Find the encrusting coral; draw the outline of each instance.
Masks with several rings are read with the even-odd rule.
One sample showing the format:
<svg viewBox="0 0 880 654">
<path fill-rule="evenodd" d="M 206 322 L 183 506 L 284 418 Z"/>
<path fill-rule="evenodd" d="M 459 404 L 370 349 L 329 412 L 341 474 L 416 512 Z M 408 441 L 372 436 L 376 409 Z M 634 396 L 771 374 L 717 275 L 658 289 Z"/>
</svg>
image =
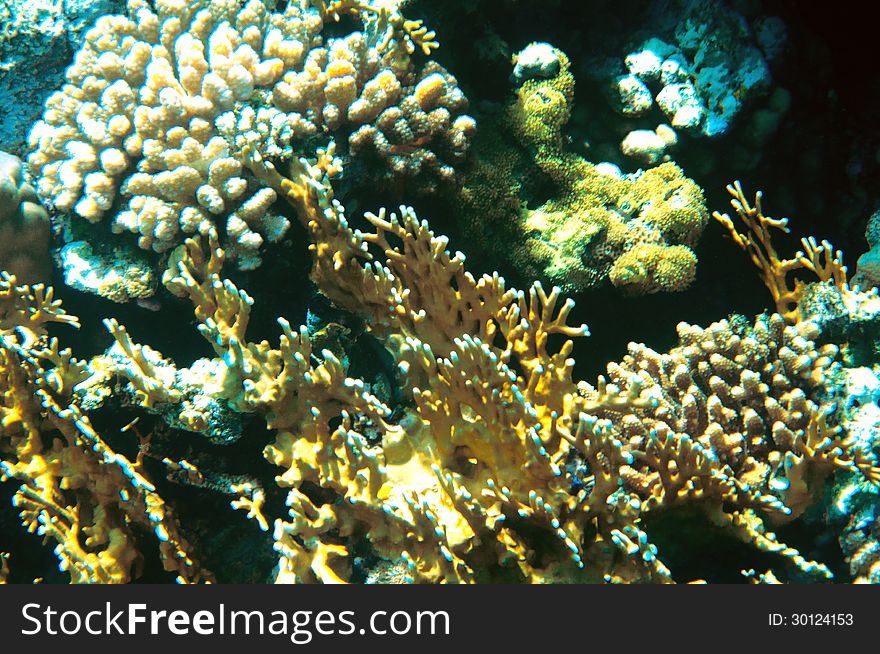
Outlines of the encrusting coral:
<svg viewBox="0 0 880 654">
<path fill-rule="evenodd" d="M 541 278 L 572 292 L 594 287 L 607 278 L 625 293 L 636 295 L 684 290 L 695 278 L 697 260 L 691 248 L 696 244 L 709 218 L 701 189 L 671 161 L 626 177 L 610 166 L 594 165 L 566 148 L 563 130 L 571 116 L 575 81 L 566 55 L 546 44 L 532 44 L 517 56 L 514 76 L 522 83 L 503 115 L 485 129 L 490 134 L 478 135 L 473 160 L 455 203 L 467 230 L 487 252 L 504 252 L 524 278 Z M 526 204 L 527 199 L 551 196 L 535 209 Z M 512 131 L 514 144 L 493 132 Z M 539 63 L 523 65 L 522 61 L 534 58 Z M 528 53 L 540 49 L 541 57 Z"/>
<path fill-rule="evenodd" d="M 352 151 L 375 150 L 398 176 L 449 178 L 453 172 L 443 157 L 461 158 L 467 148 L 474 120 L 459 114 L 467 104 L 454 79 L 434 62 L 418 71 L 410 56 L 417 46 L 426 54 L 436 45 L 431 32 L 384 6 L 380 12 L 367 3 L 288 2 L 283 13 L 275 13 L 261 0 L 194 1 L 160 0 L 154 8 L 143 0 L 129 0 L 127 16 L 105 16 L 88 32 L 85 43 L 66 73 L 67 84 L 48 99 L 44 116 L 31 130 L 29 164 L 41 196 L 56 208 L 96 224 L 110 217 L 113 232 L 136 234 L 140 248 L 163 253 L 181 242 L 187 234 L 206 233 L 215 225 L 232 257 L 243 270 L 259 266 L 262 241 L 279 241 L 290 223 L 272 207 L 276 192 L 252 180 L 238 155 L 246 144 L 275 159 L 293 156 L 304 138 L 352 126 Z M 364 31 L 322 40 L 324 19 L 338 18 L 340 13 L 350 13 L 363 20 Z"/>
<path fill-rule="evenodd" d="M 526 293 L 507 288 L 498 274 L 475 278 L 464 270 L 464 256 L 448 254 L 447 243 L 405 206 L 399 215 L 367 214 L 370 231 L 352 230 L 329 182 L 341 169 L 332 147 L 313 160 L 298 159 L 285 179 L 254 149 L 243 153 L 253 173 L 291 203 L 312 238 L 313 281 L 332 303 L 362 315 L 369 331 L 393 355 L 402 392 L 410 398 L 392 410 L 330 350 L 314 351 L 308 331 L 279 318 L 282 334 L 278 347 L 246 338 L 253 299 L 221 276 L 225 255 L 215 234 L 190 239 L 173 253 L 163 281 L 170 292 L 192 301 L 200 331 L 217 353 L 213 395 L 237 412 L 261 414 L 274 434 L 263 455 L 282 470 L 276 479 L 287 494 L 287 515 L 272 515 L 259 483 L 234 484 L 241 498 L 233 503 L 272 535 L 278 555 L 277 582 L 337 582 L 352 579 L 356 542 L 398 570 L 390 575 L 406 581 L 674 581 L 646 530 L 645 519 L 690 506 L 716 527 L 764 551 L 780 555 L 804 574 L 827 579 L 829 569 L 780 541 L 768 527 L 794 519 L 816 500 L 827 475 L 845 469 L 875 484 L 880 476 L 872 454 L 830 422 L 828 392 L 839 365 L 836 346 L 815 346 L 816 329 L 809 321 L 787 327 L 780 315 L 761 317 L 754 323 L 723 321 L 704 330 L 682 324 L 679 347 L 663 355 L 638 344 L 594 386 L 573 381 L 572 338 L 587 334 L 586 327 L 565 324 L 574 304 L 536 284 Z M 156 520 L 154 487 L 125 459 L 104 446 L 78 405 L 107 373 L 131 383 L 134 403 L 146 409 L 183 402 L 159 353 L 133 343 L 118 323 L 106 322 L 117 343 L 112 373 L 76 360 L 43 335 L 39 324 L 50 319 L 74 323 L 41 288 L 16 287 L 9 279 L 4 341 L 5 425 L 23 425 L 6 433 L 4 473 L 24 483 L 21 503 L 26 524 L 51 523 L 64 565 L 76 571 L 75 580 L 126 580 L 137 556 L 116 517 L 121 510 L 133 521 Z M 34 470 L 38 457 L 75 462 L 76 475 L 112 480 L 110 488 L 126 488 L 128 503 L 92 490 L 95 525 L 82 528 L 87 540 L 77 539 L 75 519 L 83 512 L 61 500 L 74 470 L 57 464 L 47 481 Z M 164 562 L 185 580 L 210 579 L 194 562 L 167 512 L 162 512 L 155 531 L 175 535 L 165 542 Z M 36 433 L 58 431 L 51 455 L 32 445 Z M 75 437 L 91 445 L 81 453 Z"/>
</svg>

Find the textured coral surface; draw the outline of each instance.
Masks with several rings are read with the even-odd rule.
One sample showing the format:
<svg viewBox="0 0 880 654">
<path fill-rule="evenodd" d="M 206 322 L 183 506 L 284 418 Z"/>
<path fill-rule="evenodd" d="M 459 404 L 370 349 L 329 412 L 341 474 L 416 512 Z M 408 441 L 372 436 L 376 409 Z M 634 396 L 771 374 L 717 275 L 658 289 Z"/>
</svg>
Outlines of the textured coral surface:
<svg viewBox="0 0 880 654">
<path fill-rule="evenodd" d="M 775 113 L 752 141 L 742 136 L 769 81 L 785 28 L 752 7 L 724 8 L 690 0 L 674 5 L 681 23 L 630 34 L 626 47 L 586 26 L 595 52 L 628 53 L 623 76 L 583 54 L 588 47 L 561 29 L 559 47 L 546 40 L 541 20 L 528 31 L 515 22 L 536 9 L 523 0 L 478 25 L 462 18 L 488 5 L 389 0 L 154 0 L 129 0 L 124 13 L 105 13 L 89 28 L 72 29 L 66 80 L 49 98 L 29 134 L 26 161 L 0 154 L 0 398 L 0 582 L 504 583 L 875 582 L 880 578 L 877 447 L 880 430 L 880 295 L 851 284 L 842 251 L 808 236 L 793 256 L 785 235 L 801 223 L 768 216 L 761 193 L 751 199 L 740 182 L 709 189 L 688 148 L 754 148 L 781 125 Z M 623 348 L 603 347 L 609 330 L 644 335 Z M 865 288 L 871 279 L 870 252 L 857 277 Z M 732 284 L 718 269 L 748 271 Z M 595 102 L 616 113 L 596 122 Z M 670 122 L 655 124 L 654 103 Z M 728 200 L 731 212 L 708 211 Z"/>
</svg>

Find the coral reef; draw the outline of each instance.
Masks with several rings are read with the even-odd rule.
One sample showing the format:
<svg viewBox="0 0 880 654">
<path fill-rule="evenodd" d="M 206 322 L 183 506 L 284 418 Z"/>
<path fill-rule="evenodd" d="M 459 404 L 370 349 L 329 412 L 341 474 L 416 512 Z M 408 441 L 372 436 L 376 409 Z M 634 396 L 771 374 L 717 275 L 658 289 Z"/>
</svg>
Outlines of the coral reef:
<svg viewBox="0 0 880 654">
<path fill-rule="evenodd" d="M 48 213 L 40 204 L 33 187 L 26 182 L 20 161 L 8 153 L 0 152 L 0 268 L 14 275 L 23 282 L 30 283 L 47 280 L 49 275 L 49 247 L 50 229 Z"/>
<path fill-rule="evenodd" d="M 347 364 L 328 348 L 316 353 L 307 328 L 294 329 L 282 318 L 279 346 L 247 340 L 253 299 L 220 274 L 226 257 L 215 233 L 189 239 L 172 254 L 163 282 L 170 292 L 191 301 L 201 333 L 218 357 L 180 370 L 152 349 L 133 343 L 122 325 L 105 321 L 116 342 L 106 354 L 82 363 L 44 334 L 45 321 L 77 324 L 42 287 L 18 286 L 7 277 L 4 311 L 4 476 L 23 482 L 18 501 L 25 524 L 58 541 L 57 553 L 73 581 L 124 581 L 137 572 L 139 554 L 119 517 L 155 528 L 164 565 L 185 580 L 207 579 L 152 484 L 129 459 L 115 452 L 96 434 L 83 410 L 122 392 L 129 403 L 193 431 L 205 430 L 208 421 L 183 379 L 217 405 L 261 416 L 273 434 L 263 456 L 282 471 L 275 480 L 286 494 L 286 515 L 267 506 L 265 482 L 234 484 L 241 497 L 232 503 L 271 534 L 278 557 L 277 582 L 350 581 L 357 547 L 378 560 L 375 574 L 405 581 L 678 581 L 649 537 L 654 516 L 694 510 L 711 526 L 790 563 L 767 574 L 829 578 L 832 571 L 779 540 L 770 528 L 796 518 L 819 499 L 826 477 L 842 469 L 873 485 L 880 479 L 870 447 L 836 426 L 829 403 L 842 370 L 836 345 L 817 346 L 818 324 L 805 320 L 789 327 L 778 313 L 749 323 L 737 318 L 704 328 L 679 326 L 680 345 L 664 355 L 637 344 L 594 385 L 573 380 L 572 340 L 588 331 L 565 321 L 574 305 L 536 283 L 527 293 L 509 289 L 498 275 L 475 278 L 410 209 L 367 216 L 371 231 L 352 230 L 330 182 L 342 169 L 332 147 L 313 160 L 297 159 L 286 179 L 253 148 L 242 153 L 249 170 L 291 204 L 312 239 L 312 280 L 333 304 L 364 317 L 366 328 L 392 355 L 401 391 L 411 399 L 393 407 L 378 399 L 370 385 L 348 375 Z M 203 473 L 186 461 L 167 461 L 171 468 L 201 481 Z M 34 439 L 46 432 L 58 434 L 48 452 Z M 65 488 L 89 490 L 71 505 Z M 830 277 L 819 282 L 839 291 Z"/>
<path fill-rule="evenodd" d="M 279 347 L 248 341 L 246 333 L 253 299 L 219 274 L 225 255 L 213 233 L 204 244 L 193 238 L 175 252 L 164 281 L 169 290 L 192 301 L 201 332 L 215 349 L 221 382 L 212 387 L 235 411 L 263 415 L 274 436 L 263 455 L 282 470 L 277 482 L 287 491 L 287 516 L 267 514 L 262 488 L 239 484 L 243 497 L 234 503 L 272 535 L 279 558 L 275 581 L 346 581 L 352 575 L 353 555 L 348 543 L 367 542 L 375 557 L 403 561 L 406 581 L 673 581 L 673 577 L 643 527 L 652 515 L 687 507 L 700 511 L 709 523 L 764 551 L 780 555 L 804 575 L 828 578 L 831 570 L 778 540 L 766 524 L 790 521 L 815 501 L 825 478 L 837 469 L 850 471 L 873 483 L 880 479 L 872 453 L 829 422 L 828 386 L 838 373 L 837 347 L 814 345 L 817 329 L 811 322 L 787 327 L 779 314 L 757 320 L 752 326 L 724 321 L 704 330 L 682 324 L 679 347 L 662 356 L 638 344 L 594 386 L 572 380 L 571 340 L 551 349 L 550 336 L 581 337 L 587 328 L 565 325 L 572 301 L 559 305 L 560 289 L 548 294 L 536 283 L 527 294 L 508 289 L 497 275 L 475 279 L 414 213 L 367 215 L 374 231 L 352 231 L 329 182 L 340 170 L 331 148 L 312 161 L 299 160 L 286 180 L 253 149 L 244 154 L 256 175 L 292 204 L 313 241 L 313 280 L 330 300 L 365 317 L 369 330 L 393 355 L 403 390 L 413 398 L 394 413 L 328 349 L 316 354 L 305 326 L 296 332 L 284 319 Z M 147 408 L 181 399 L 168 375 L 178 375 L 155 352 L 132 343 L 120 325 L 109 323 L 125 363 L 112 371 L 132 385 L 137 403 Z"/>
<path fill-rule="evenodd" d="M 25 529 L 53 550 L 60 571 L 50 579 L 86 584 L 136 581 L 323 583 L 612 583 L 880 581 L 880 407 L 880 294 L 849 283 L 842 252 L 809 236 L 792 258 L 782 258 L 771 237 L 789 222 L 765 215 L 761 193 L 751 203 L 738 181 L 728 187 L 734 216 L 715 211 L 714 218 L 754 265 L 770 293 L 770 311 L 752 318 L 734 314 L 703 327 L 681 321 L 672 347 L 633 342 L 619 360 L 603 349 L 592 358 L 602 376 L 576 366 L 575 351 L 589 331 L 569 294 L 609 283 L 633 297 L 686 289 L 696 277 L 696 245 L 709 221 L 702 189 L 670 159 L 680 136 L 732 134 L 734 117 L 770 84 L 766 63 L 781 40 L 777 21 L 745 21 L 731 10 L 697 0 L 676 3 L 675 48 L 649 41 L 626 58 L 629 73 L 615 81 L 615 104 L 624 121 L 647 121 L 655 103 L 666 118 L 627 129 L 622 150 L 647 168 L 627 175 L 611 160 L 591 163 L 573 137 L 575 76 L 567 55 L 549 43 L 532 43 L 512 58 L 514 91 L 501 105 L 479 104 L 479 133 L 455 77 L 430 58 L 438 46 L 434 31 L 400 13 L 404 0 L 303 0 L 278 5 L 268 0 L 129 0 L 126 15 L 105 15 L 87 33 L 60 87 L 31 131 L 28 165 L 0 153 L 0 234 L 12 246 L 1 252 L 0 329 L 0 481 Z M 468 260 L 420 216 L 455 221 L 478 248 L 515 271 L 513 286 L 499 272 L 471 273 Z M 377 193 L 434 192 L 430 208 L 353 214 Z M 14 538 L 0 542 L 0 582 L 37 577 Z M 590 323 L 618 310 L 580 294 Z M 737 554 L 704 565 L 691 562 L 718 545 Z M 50 214 L 62 246 L 49 258 Z M 64 305 L 46 281 L 64 275 Z M 858 278 L 870 279 L 871 257 L 867 254 Z M 644 307 L 661 298 L 620 301 Z"/>
<path fill-rule="evenodd" d="M 126 16 L 104 16 L 94 25 L 66 74 L 67 83 L 48 99 L 43 117 L 30 132 L 28 162 L 41 196 L 59 212 L 70 212 L 93 224 L 109 218 L 112 232 L 136 234 L 139 248 L 162 253 L 171 249 L 188 234 L 205 233 L 216 225 L 230 254 L 244 270 L 259 266 L 262 242 L 278 242 L 290 224 L 273 207 L 275 192 L 254 182 L 243 169 L 239 154 L 245 143 L 258 148 L 263 156 L 281 159 L 291 157 L 303 138 L 340 129 L 345 124 L 361 127 L 352 136 L 353 150 L 375 149 L 398 176 L 451 176 L 443 156 L 463 156 L 474 121 L 458 114 L 466 103 L 453 78 L 435 63 L 417 71 L 409 55 L 417 45 L 427 54 L 435 44 L 432 33 L 393 12 L 373 10 L 367 3 L 334 3 L 312 7 L 290 2 L 283 13 L 274 13 L 261 0 L 186 3 L 169 0 L 156 3 L 155 11 L 142 0 L 130 0 Z M 364 31 L 322 41 L 323 20 L 348 12 L 363 19 Z"/>
<path fill-rule="evenodd" d="M 524 278 L 538 277 L 571 293 L 596 286 L 607 278 L 626 293 L 635 295 L 683 290 L 695 277 L 696 257 L 691 249 L 696 244 L 708 219 L 701 189 L 671 162 L 624 177 L 614 166 L 592 164 L 566 149 L 563 130 L 571 114 L 575 82 L 566 55 L 546 44 L 532 44 L 516 57 L 516 77 L 523 82 L 498 125 L 489 124 L 486 131 L 512 130 L 516 143 L 510 143 L 495 134 L 477 137 L 473 164 L 464 179 L 457 203 L 467 230 L 488 251 L 504 252 Z M 532 210 L 529 195 L 541 196 L 549 185 L 551 198 Z M 520 59 L 543 61 L 542 67 L 520 64 Z"/>
</svg>

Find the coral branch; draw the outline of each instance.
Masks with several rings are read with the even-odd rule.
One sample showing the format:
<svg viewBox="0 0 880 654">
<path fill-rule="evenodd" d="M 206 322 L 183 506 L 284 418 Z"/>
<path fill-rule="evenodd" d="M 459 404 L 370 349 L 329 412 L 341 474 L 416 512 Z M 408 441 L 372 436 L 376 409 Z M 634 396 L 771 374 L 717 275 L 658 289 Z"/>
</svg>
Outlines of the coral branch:
<svg viewBox="0 0 880 654">
<path fill-rule="evenodd" d="M 761 191 L 757 192 L 754 206 L 750 206 L 740 183 L 737 181 L 727 186 L 732 206 L 747 228 L 747 233 L 738 232 L 732 219 L 727 213 L 714 212 L 713 217 L 726 227 L 735 243 L 749 255 L 752 261 L 759 269 L 762 279 L 770 292 L 778 312 L 792 325 L 800 320 L 798 305 L 806 285 L 799 280 L 789 281 L 788 274 L 800 270 L 808 270 L 816 274 L 820 282 L 831 283 L 843 292 L 847 290 L 846 271 L 840 251 L 834 251 L 829 242 L 823 241 L 819 245 L 813 237 L 801 239 L 803 249 L 790 259 L 781 259 L 772 243 L 771 229 L 777 229 L 789 234 L 788 219 L 772 219 L 763 213 Z"/>
</svg>

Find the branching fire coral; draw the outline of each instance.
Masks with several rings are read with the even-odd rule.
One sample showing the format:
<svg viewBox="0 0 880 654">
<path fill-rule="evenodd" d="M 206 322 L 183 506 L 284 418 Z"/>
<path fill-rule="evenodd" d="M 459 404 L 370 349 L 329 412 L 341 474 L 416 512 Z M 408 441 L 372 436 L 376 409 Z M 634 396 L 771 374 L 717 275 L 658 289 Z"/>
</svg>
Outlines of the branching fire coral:
<svg viewBox="0 0 880 654">
<path fill-rule="evenodd" d="M 513 139 L 491 130 L 456 199 L 479 238 L 511 251 L 522 274 L 553 282 L 516 290 L 498 272 L 477 277 L 466 270 L 466 260 L 407 206 L 350 220 L 332 185 L 346 164 L 368 162 L 374 178 L 415 180 L 429 190 L 454 178 L 476 129 L 455 78 L 435 62 L 415 63 L 438 48 L 435 32 L 399 13 L 399 0 L 303 0 L 286 3 L 282 12 L 263 0 L 129 0 L 127 16 L 106 16 L 96 24 L 32 133 L 29 165 L 41 197 L 67 216 L 59 232 L 76 237 L 107 222 L 115 233 L 130 232 L 164 269 L 162 301 L 190 307 L 210 355 L 182 365 L 142 342 L 115 317 L 104 318 L 109 348 L 80 361 L 48 330 L 80 327 L 47 287 L 0 276 L 0 481 L 10 484 L 24 528 L 53 544 L 60 568 L 72 582 L 131 582 L 151 554 L 182 583 L 224 580 L 199 531 L 176 517 L 187 510 L 154 474 L 159 461 L 171 480 L 220 495 L 274 552 L 272 579 L 280 583 L 340 583 L 378 579 L 412 583 L 696 582 L 658 532 L 663 520 L 693 519 L 712 537 L 738 539 L 766 568 L 742 572 L 753 581 L 828 580 L 833 566 L 788 543 L 784 528 L 817 504 L 835 473 L 863 488 L 880 484 L 880 470 L 868 439 L 846 431 L 851 421 L 834 407 L 845 358 L 800 306 L 807 285 L 788 274 L 807 269 L 826 287 L 853 298 L 839 252 L 810 238 L 793 260 L 780 259 L 770 241 L 771 228 L 787 230 L 787 222 L 763 216 L 760 193 L 751 207 L 738 183 L 729 188 L 734 208 L 748 229 L 740 234 L 727 214 L 715 214 L 759 268 L 778 310 L 750 321 L 736 315 L 703 328 L 680 323 L 677 346 L 663 354 L 636 343 L 593 384 L 575 378 L 574 340 L 589 334 L 587 326 L 568 324 L 575 305 L 562 292 L 586 289 L 606 279 L 631 295 L 680 290 L 695 278 L 695 246 L 708 218 L 701 189 L 670 161 L 631 176 L 568 151 L 564 132 L 574 100 L 574 78 L 566 55 L 546 44 L 534 44 L 515 57 L 516 94 L 494 119 Z M 280 316 L 274 337 L 253 319 L 273 292 L 246 292 L 254 277 L 228 273 L 230 263 L 246 271 L 259 265 L 263 242 L 283 239 L 294 213 L 308 236 L 316 303 L 351 325 L 378 355 L 381 377 L 358 369 L 353 344 L 328 334 L 352 331 L 311 313 L 300 328 Z M 855 579 L 876 578 L 876 515 L 867 513 L 847 525 L 842 544 Z M 228 444 L 253 456 L 246 474 L 228 474 L 211 456 Z M 362 31 L 329 37 L 324 24 L 355 21 Z M 135 418 L 121 428 L 104 424 L 119 406 Z M 176 438 L 198 443 L 197 458 L 168 444 Z M 143 274 L 143 291 L 121 299 L 149 295 L 155 277 Z M 16 199 L 32 197 L 17 172 Z M 9 575 L 5 554 L 0 554 L 0 583 Z M 345 139 L 347 153 L 336 153 L 333 135 Z"/>
<path fill-rule="evenodd" d="M 174 257 L 165 285 L 192 301 L 204 335 L 227 364 L 226 397 L 238 410 L 263 414 L 276 435 L 263 454 L 283 471 L 277 482 L 288 491 L 286 516 L 266 516 L 261 495 L 251 486 L 237 503 L 265 529 L 272 523 L 280 581 L 344 581 L 352 575 L 351 543 L 366 540 L 377 557 L 402 560 L 410 581 L 556 580 L 671 581 L 672 576 L 642 527 L 645 517 L 684 505 L 701 509 L 710 522 L 764 551 L 782 555 L 806 574 L 828 577 L 831 571 L 778 540 L 763 521 L 789 521 L 813 501 L 823 478 L 837 468 L 879 479 L 872 455 L 830 428 L 820 398 L 822 386 L 835 369 L 836 348 L 815 349 L 809 328 L 784 327 L 781 316 L 759 319 L 751 329 L 722 322 L 706 330 L 681 326 L 682 347 L 662 356 L 639 345 L 595 387 L 572 381 L 571 340 L 550 350 L 550 336 L 577 337 L 587 329 L 565 325 L 572 302 L 559 306 L 559 288 L 548 295 L 538 283 L 527 294 L 507 289 L 498 275 L 476 279 L 464 270 L 463 255 L 450 256 L 440 239 L 406 207 L 398 215 L 366 215 L 373 231 L 351 230 L 329 182 L 339 167 L 331 149 L 312 162 L 300 160 L 287 180 L 252 150 L 248 166 L 294 206 L 313 239 L 313 279 L 328 298 L 365 316 L 369 329 L 394 355 L 403 389 L 413 397 L 396 416 L 328 350 L 313 352 L 307 331 L 279 320 L 283 333 L 278 349 L 245 339 L 252 299 L 220 276 L 224 254 L 213 236 L 207 248 L 192 238 Z"/>
<path fill-rule="evenodd" d="M 747 228 L 747 233 L 738 232 L 730 216 L 716 211 L 712 216 L 726 227 L 735 243 L 749 254 L 752 261 L 759 269 L 762 279 L 769 290 L 779 313 L 791 324 L 799 322 L 801 315 L 798 306 L 806 284 L 798 279 L 790 282 L 788 274 L 800 270 L 807 270 L 815 274 L 820 281 L 831 283 L 843 293 L 848 291 L 847 273 L 840 250 L 835 252 L 827 240 L 820 244 L 812 237 L 801 238 L 803 250 L 798 252 L 790 259 L 780 259 L 771 240 L 771 228 L 789 233 L 788 219 L 774 219 L 764 215 L 762 207 L 762 194 L 757 192 L 754 206 L 750 206 L 738 181 L 726 188 L 731 196 L 731 205 Z"/>
<path fill-rule="evenodd" d="M 671 581 L 675 578 L 645 528 L 650 517 L 688 507 L 701 513 L 709 523 L 762 551 L 780 555 L 804 574 L 827 578 L 831 571 L 780 541 L 767 526 L 792 520 L 816 500 L 825 478 L 837 469 L 851 471 L 876 484 L 880 476 L 872 454 L 829 423 L 826 388 L 839 366 L 835 346 L 816 347 L 812 322 L 786 327 L 780 315 L 758 319 L 753 326 L 725 320 L 706 329 L 680 325 L 681 345 L 664 356 L 638 344 L 594 386 L 573 380 L 572 338 L 587 334 L 586 327 L 566 324 L 573 302 L 537 283 L 526 293 L 508 288 L 498 274 L 476 278 L 411 209 L 367 215 L 370 231 L 353 230 L 330 184 L 341 168 L 331 145 L 314 160 L 296 159 L 286 179 L 253 147 L 241 152 L 249 171 L 291 204 L 312 239 L 312 280 L 333 304 L 362 316 L 368 331 L 392 354 L 405 402 L 389 407 L 330 350 L 315 351 L 308 331 L 279 318 L 282 334 L 278 346 L 247 340 L 252 297 L 221 276 L 226 255 L 213 229 L 173 251 L 163 282 L 171 293 L 191 300 L 200 330 L 219 358 L 199 365 L 209 371 L 212 400 L 237 412 L 260 414 L 273 434 L 263 456 L 282 470 L 275 480 L 287 495 L 287 514 L 273 514 L 258 483 L 234 484 L 241 498 L 232 503 L 271 533 L 278 559 L 278 582 L 338 582 L 352 579 L 355 544 L 399 570 L 393 576 L 410 581 Z M 18 287 L 9 279 L 4 313 L 5 475 L 23 482 L 18 501 L 25 524 L 59 541 L 58 554 L 75 581 L 129 579 L 140 555 L 126 523 L 152 525 L 160 539 L 164 563 L 184 580 L 211 579 L 197 565 L 152 485 L 131 462 L 108 449 L 78 405 L 111 377 L 125 379 L 134 405 L 201 426 L 175 380 L 197 373 L 178 369 L 151 349 L 133 343 L 121 324 L 105 322 L 116 342 L 109 354 L 81 363 L 44 336 L 39 325 L 48 320 L 75 323 L 41 287 Z M 88 489 L 72 505 L 64 493 L 70 488 Z M 46 450 L 46 434 L 57 435 Z"/>
<path fill-rule="evenodd" d="M 88 363 L 74 359 L 70 350 L 60 350 L 57 338 L 48 339 L 43 325 L 49 321 L 78 326 L 77 320 L 63 311 L 48 289 L 16 285 L 16 278 L 6 275 L 0 282 L 0 425 L 0 480 L 15 480 L 21 484 L 13 499 L 28 530 L 55 542 L 60 569 L 69 573 L 72 582 L 124 582 L 138 576 L 143 556 L 132 526 L 136 525 L 154 532 L 165 570 L 177 572 L 179 581 L 203 581 L 212 579 L 189 555 L 189 543 L 181 536 L 172 514 L 150 483 L 129 460 L 113 451 L 93 429 L 90 420 L 73 400 L 73 388 L 88 376 Z"/>
<path fill-rule="evenodd" d="M 783 542 L 770 529 L 796 518 L 817 499 L 829 474 L 842 469 L 876 484 L 880 477 L 873 454 L 830 422 L 827 388 L 840 368 L 836 346 L 816 346 L 813 322 L 786 327 L 782 316 L 761 317 L 751 326 L 738 319 L 700 328 L 680 325 L 680 346 L 663 355 L 638 344 L 594 386 L 573 380 L 572 339 L 587 334 L 586 327 L 566 324 L 574 303 L 536 283 L 526 293 L 509 288 L 498 274 L 475 277 L 414 212 L 366 214 L 369 231 L 353 230 L 330 184 L 341 168 L 332 146 L 312 160 L 297 159 L 286 179 L 253 147 L 241 153 L 252 174 L 290 203 L 312 239 L 312 279 L 329 301 L 364 318 L 367 331 L 392 354 L 404 400 L 392 408 L 329 349 L 315 350 L 308 330 L 281 319 L 279 345 L 247 340 L 253 298 L 221 275 L 226 256 L 213 229 L 173 251 L 163 282 L 169 291 L 191 302 L 202 334 L 218 357 L 202 364 L 214 400 L 237 412 L 261 415 L 272 435 L 262 454 L 281 471 L 275 481 L 286 493 L 286 513 L 277 514 L 259 483 L 236 483 L 229 489 L 242 495 L 233 504 L 271 534 L 278 557 L 275 581 L 336 583 L 353 579 L 356 549 L 368 549 L 397 580 L 428 582 L 679 581 L 650 537 L 651 518 L 684 509 L 698 512 L 708 525 L 789 562 L 791 569 L 824 580 L 832 572 Z M 20 287 L 7 278 L 3 318 L 4 476 L 23 483 L 16 500 L 26 526 L 58 541 L 57 554 L 74 581 L 124 581 L 136 574 L 140 553 L 128 523 L 149 526 L 158 535 L 164 564 L 186 582 L 212 579 L 196 562 L 168 509 L 135 464 L 108 449 L 79 406 L 110 376 L 127 381 L 133 405 L 184 421 L 186 399 L 176 380 L 196 372 L 177 369 L 155 351 L 132 342 L 125 329 L 113 320 L 105 322 L 116 343 L 108 354 L 83 363 L 43 335 L 44 321 L 75 323 L 41 287 Z"/>
</svg>

